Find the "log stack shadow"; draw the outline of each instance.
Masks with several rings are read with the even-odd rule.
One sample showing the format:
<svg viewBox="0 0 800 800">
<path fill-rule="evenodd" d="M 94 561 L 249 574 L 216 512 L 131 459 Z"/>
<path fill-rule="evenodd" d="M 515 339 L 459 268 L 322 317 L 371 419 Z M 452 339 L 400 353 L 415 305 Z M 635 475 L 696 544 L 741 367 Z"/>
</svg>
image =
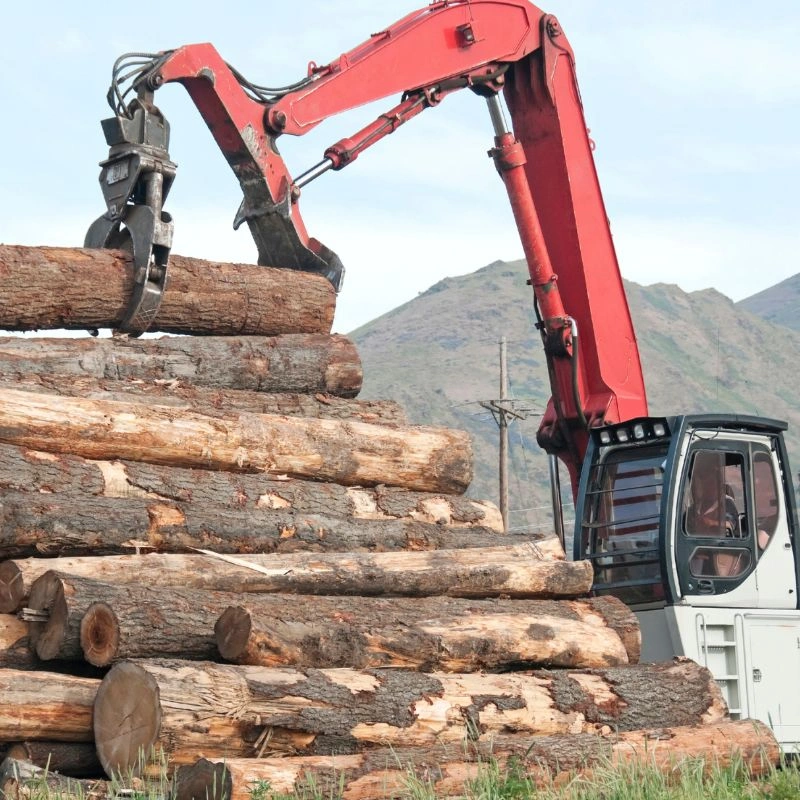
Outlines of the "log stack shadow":
<svg viewBox="0 0 800 800">
<path fill-rule="evenodd" d="M 68 796 L 108 797 L 111 775 L 146 781 L 156 757 L 180 798 L 246 798 L 255 782 L 280 793 L 301 792 L 312 783 L 353 799 L 402 796 L 410 778 L 426 780 L 441 795 L 459 795 L 487 761 L 514 759 L 534 781 L 636 758 L 666 767 L 678 757 L 742 758 L 758 775 L 778 759 L 777 744 L 764 725 L 728 720 L 724 702 L 708 671 L 689 661 L 639 665 L 639 629 L 634 615 L 614 597 L 588 597 L 592 576 L 589 564 L 567 562 L 554 535 L 505 533 L 495 505 L 463 496 L 473 475 L 471 444 L 464 432 L 411 425 L 395 402 L 357 400 L 362 376 L 357 350 L 346 337 L 330 334 L 336 295 L 321 277 L 273 268 L 218 264 L 176 257 L 156 329 L 188 336 L 160 338 L 1 338 L 0 346 L 0 747 L 6 747 L 0 787 L 7 797 L 23 797 L 31 781 L 50 781 Z M 119 322 L 132 286 L 132 268 L 123 252 L 1 246 L 0 328 L 110 328 Z M 58 775 L 38 773 L 49 762 Z"/>
</svg>

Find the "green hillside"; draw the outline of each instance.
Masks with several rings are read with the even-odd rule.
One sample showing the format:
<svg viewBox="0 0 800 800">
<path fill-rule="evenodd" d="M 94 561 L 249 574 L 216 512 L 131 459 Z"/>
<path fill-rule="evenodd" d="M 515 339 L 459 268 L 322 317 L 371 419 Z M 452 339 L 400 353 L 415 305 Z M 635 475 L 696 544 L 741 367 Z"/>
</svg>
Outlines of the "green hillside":
<svg viewBox="0 0 800 800">
<path fill-rule="evenodd" d="M 550 528 L 547 461 L 535 443 L 535 433 L 550 390 L 539 335 L 534 329 L 531 296 L 524 262 L 495 262 L 469 275 L 443 280 L 413 300 L 351 333 L 364 361 L 364 398 L 393 398 L 404 404 L 413 422 L 465 428 L 473 435 L 477 471 L 469 494 L 478 497 L 497 499 L 497 425 L 478 402 L 499 397 L 499 337 L 507 337 L 510 392 L 528 418 L 511 426 L 511 528 L 528 525 Z M 687 294 L 674 285 L 658 284 L 646 287 L 627 282 L 626 287 L 639 341 L 652 414 L 709 411 L 737 411 L 787 419 L 790 424 L 789 444 L 794 463 L 800 468 L 800 413 L 795 399 L 800 391 L 800 374 L 795 364 L 800 348 L 800 333 L 770 323 L 742 309 L 716 290 Z"/>
</svg>

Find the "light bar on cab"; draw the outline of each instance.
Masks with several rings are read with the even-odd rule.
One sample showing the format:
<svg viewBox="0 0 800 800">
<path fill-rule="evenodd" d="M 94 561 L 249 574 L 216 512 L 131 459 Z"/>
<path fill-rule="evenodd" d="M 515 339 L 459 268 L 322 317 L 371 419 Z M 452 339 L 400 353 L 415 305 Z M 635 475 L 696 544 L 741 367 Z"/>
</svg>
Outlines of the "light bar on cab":
<svg viewBox="0 0 800 800">
<path fill-rule="evenodd" d="M 641 444 L 670 437 L 669 423 L 663 418 L 640 418 L 623 423 L 596 428 L 591 431 L 596 443 L 603 447 L 621 444 Z"/>
</svg>

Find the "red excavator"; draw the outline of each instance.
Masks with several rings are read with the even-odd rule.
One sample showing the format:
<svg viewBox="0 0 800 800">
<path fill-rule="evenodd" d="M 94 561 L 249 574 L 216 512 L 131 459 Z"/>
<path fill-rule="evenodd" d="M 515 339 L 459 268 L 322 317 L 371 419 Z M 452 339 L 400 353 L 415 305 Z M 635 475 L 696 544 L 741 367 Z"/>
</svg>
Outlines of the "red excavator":
<svg viewBox="0 0 800 800">
<path fill-rule="evenodd" d="M 547 454 L 567 465 L 575 501 L 574 557 L 594 563 L 594 593 L 614 594 L 636 609 L 642 627 L 644 660 L 658 660 L 684 654 L 709 667 L 723 689 L 733 717 L 754 717 L 768 723 L 786 750 L 800 745 L 800 694 L 785 688 L 785 680 L 800 673 L 800 611 L 798 605 L 797 511 L 781 421 L 726 413 L 649 417 L 638 350 L 597 177 L 576 80 L 574 55 L 557 19 L 524 0 L 440 0 L 401 19 L 327 65 L 310 64 L 306 75 L 287 87 L 268 87 L 250 82 L 206 43 L 153 54 L 129 53 L 115 62 L 108 99 L 116 114 L 102 123 L 110 150 L 99 177 L 108 210 L 88 230 L 86 246 L 131 248 L 136 270 L 136 288 L 122 328 L 134 335 L 144 332 L 158 309 L 168 268 L 173 222 L 162 206 L 176 174 L 168 152 L 169 126 L 153 99 L 164 83 L 179 82 L 186 88 L 239 181 L 245 195 L 233 225 L 248 224 L 257 245 L 259 262 L 320 273 L 340 289 L 344 268 L 335 253 L 307 233 L 299 212 L 300 189 L 329 170 L 340 170 L 388 134 L 453 93 L 467 88 L 486 101 L 496 137 L 490 154 L 505 185 L 527 262 L 553 392 L 537 437 Z M 390 95 L 401 95 L 397 104 L 366 127 L 326 148 L 320 163 L 292 178 L 277 148 L 279 137 L 303 135 L 331 116 Z M 556 526 L 561 531 L 560 502 L 554 503 Z M 556 467 L 553 496 L 560 497 Z M 501 95 L 512 123 L 509 131 Z"/>
</svg>

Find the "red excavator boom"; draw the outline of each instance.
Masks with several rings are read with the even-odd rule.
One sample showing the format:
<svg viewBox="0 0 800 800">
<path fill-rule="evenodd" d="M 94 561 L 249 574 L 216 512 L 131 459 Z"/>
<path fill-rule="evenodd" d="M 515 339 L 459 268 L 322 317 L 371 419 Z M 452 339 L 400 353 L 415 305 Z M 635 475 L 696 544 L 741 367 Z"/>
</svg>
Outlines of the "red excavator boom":
<svg viewBox="0 0 800 800">
<path fill-rule="evenodd" d="M 496 137 L 490 153 L 506 186 L 528 265 L 550 374 L 552 396 L 539 431 L 540 444 L 567 464 L 575 490 L 591 427 L 648 415 L 637 345 L 594 164 L 575 75 L 574 55 L 556 19 L 524 0 L 443 0 L 410 14 L 327 65 L 309 64 L 308 74 L 292 86 L 272 89 L 251 83 L 227 64 L 210 44 L 188 45 L 141 60 L 123 76 L 124 57 L 117 63 L 109 95 L 118 117 L 103 122 L 111 152 L 103 166 L 105 179 L 124 173 L 131 186 L 124 204 L 105 187 L 108 210 L 92 228 L 86 244 L 101 246 L 114 242 L 133 206 L 150 205 L 157 219 L 175 169 L 167 155 L 168 126 L 153 102 L 153 92 L 166 82 L 180 82 L 185 86 L 242 186 L 244 198 L 234 225 L 247 222 L 254 236 L 260 263 L 322 272 L 338 287 L 343 271 L 336 254 L 308 235 L 299 212 L 300 188 L 330 169 L 341 169 L 374 144 L 425 109 L 438 105 L 448 94 L 467 87 L 487 99 Z M 357 133 L 328 147 L 321 161 L 295 179 L 291 176 L 275 145 L 280 135 L 303 135 L 331 116 L 393 94 L 401 94 L 400 103 Z M 168 245 L 155 250 L 137 222 L 131 235 L 146 284 L 147 262 Z M 514 130 L 507 130 L 499 94 L 504 94 Z M 124 96 L 133 88 L 138 96 L 126 104 Z M 157 142 L 147 137 L 159 130 Z M 122 90 L 133 75 L 131 89 Z"/>
</svg>

